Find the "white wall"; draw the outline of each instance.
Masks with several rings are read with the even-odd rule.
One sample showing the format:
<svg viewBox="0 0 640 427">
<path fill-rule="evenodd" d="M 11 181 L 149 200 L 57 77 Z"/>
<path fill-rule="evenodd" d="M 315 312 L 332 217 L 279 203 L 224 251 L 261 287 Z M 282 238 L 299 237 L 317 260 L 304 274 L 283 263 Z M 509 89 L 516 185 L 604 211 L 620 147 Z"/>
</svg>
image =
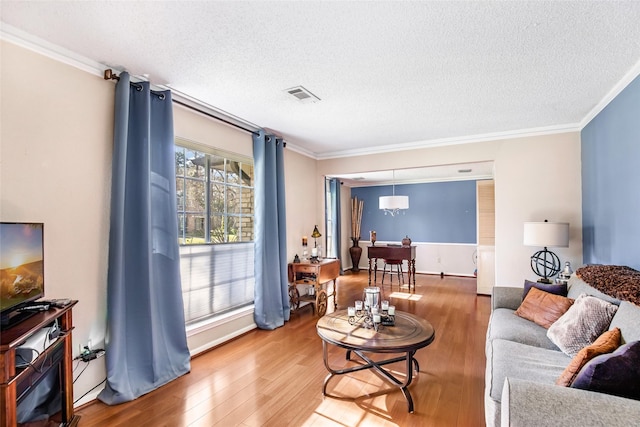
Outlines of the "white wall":
<svg viewBox="0 0 640 427">
<path fill-rule="evenodd" d="M 287 240 L 287 258 L 291 263 L 296 253 L 301 257 L 302 243 L 302 237 L 307 236 L 309 245 L 313 245 L 312 232 L 316 224 L 321 234 L 325 236 L 324 223 L 324 202 L 317 197 L 317 191 L 323 191 L 313 182 L 317 175 L 315 160 L 285 148 L 285 181 L 286 204 Z"/>
<path fill-rule="evenodd" d="M 530 221 L 542 221 L 546 218 L 550 221 L 570 222 L 570 242 L 568 248 L 551 248 L 559 257 L 562 263 L 570 261 L 574 269 L 582 264 L 582 207 L 580 134 L 576 133 L 565 134 L 504 141 L 496 157 L 495 168 L 495 202 L 496 240 L 495 247 L 497 284 L 505 286 L 522 286 L 524 277 L 533 280 L 539 279 L 531 270 L 529 257 L 541 248 L 523 247 L 523 223 Z"/>
<path fill-rule="evenodd" d="M 529 258 L 538 248 L 525 247 L 522 243 L 524 222 L 537 220 L 568 221 L 571 227 L 570 247 L 555 250 L 562 262 L 569 260 L 575 266 L 582 264 L 582 242 L 580 137 L 578 133 L 557 134 L 438 147 L 363 156 L 322 160 L 318 162 L 318 173 L 321 177 L 339 174 L 483 161 L 494 161 L 495 174 L 496 224 L 496 286 L 522 286 L 524 279 L 536 280 L 537 276 L 530 269 Z M 445 264 L 450 261 L 443 258 Z"/>
<path fill-rule="evenodd" d="M 45 265 L 45 292 L 47 298 L 72 298 L 80 301 L 73 311 L 75 329 L 72 334 L 74 354 L 79 354 L 78 346 L 91 340 L 94 346 L 103 346 L 106 326 L 106 291 L 111 167 L 114 85 L 98 77 L 49 59 L 6 42 L 2 42 L 1 80 L 0 217 L 1 221 L 35 221 L 44 223 Z M 74 386 L 76 398 L 103 380 L 105 376 L 104 358 L 91 363 Z"/>
</svg>

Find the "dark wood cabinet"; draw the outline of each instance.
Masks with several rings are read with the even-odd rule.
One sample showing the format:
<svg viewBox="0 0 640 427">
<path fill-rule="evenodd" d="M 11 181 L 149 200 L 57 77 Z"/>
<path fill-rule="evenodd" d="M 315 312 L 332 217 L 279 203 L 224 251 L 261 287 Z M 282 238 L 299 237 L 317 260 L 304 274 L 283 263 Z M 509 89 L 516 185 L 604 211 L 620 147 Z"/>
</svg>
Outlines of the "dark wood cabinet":
<svg viewBox="0 0 640 427">
<path fill-rule="evenodd" d="M 60 389 L 62 396 L 61 419 L 61 426 L 74 426 L 78 424 L 80 416 L 74 415 L 73 400 L 72 343 L 71 333 L 73 328 L 72 309 L 78 301 L 75 301 L 63 308 L 55 308 L 38 313 L 8 329 L 4 330 L 0 333 L 0 426 L 5 427 L 17 426 L 16 409 L 21 399 L 29 394 L 33 387 L 37 387 L 41 379 L 53 369 L 59 369 Z M 16 349 L 34 334 L 58 320 L 59 336 L 27 366 L 23 368 L 16 368 Z"/>
</svg>

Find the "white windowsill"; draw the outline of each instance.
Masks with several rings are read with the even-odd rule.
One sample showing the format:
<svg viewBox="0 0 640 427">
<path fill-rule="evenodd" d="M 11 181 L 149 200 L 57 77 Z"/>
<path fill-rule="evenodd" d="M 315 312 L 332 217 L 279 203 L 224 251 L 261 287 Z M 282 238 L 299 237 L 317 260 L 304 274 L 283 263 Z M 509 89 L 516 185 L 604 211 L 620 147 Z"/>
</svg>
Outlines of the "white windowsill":
<svg viewBox="0 0 640 427">
<path fill-rule="evenodd" d="M 210 318 L 186 327 L 186 331 L 187 337 L 190 337 L 233 321 L 253 313 L 255 306 L 253 305 L 248 306 L 217 316 Z"/>
</svg>

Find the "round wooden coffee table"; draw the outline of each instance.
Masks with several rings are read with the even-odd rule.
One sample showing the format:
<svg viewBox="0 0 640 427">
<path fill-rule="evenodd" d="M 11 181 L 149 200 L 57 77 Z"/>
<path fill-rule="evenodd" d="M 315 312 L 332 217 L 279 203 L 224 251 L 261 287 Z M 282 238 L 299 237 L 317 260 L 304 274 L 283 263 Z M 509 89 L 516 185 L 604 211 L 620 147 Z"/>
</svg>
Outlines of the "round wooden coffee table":
<svg viewBox="0 0 640 427">
<path fill-rule="evenodd" d="M 323 383 L 323 395 L 327 396 L 326 390 L 329 380 L 336 375 L 341 375 L 366 369 L 374 369 L 380 373 L 394 385 L 400 388 L 408 403 L 408 409 L 410 413 L 415 412 L 412 398 L 408 388 L 412 381 L 414 367 L 417 374 L 419 370 L 419 363 L 414 357 L 417 350 L 430 344 L 435 339 L 435 330 L 429 322 L 412 314 L 396 311 L 395 326 L 384 326 L 377 331 L 366 328 L 360 324 L 353 325 L 349 324 L 347 310 L 339 310 L 321 318 L 317 323 L 317 332 L 323 343 L 323 358 L 325 366 L 329 373 Z M 329 366 L 327 351 L 328 343 L 347 350 L 346 357 L 349 361 L 352 352 L 359 356 L 364 363 L 357 366 L 341 369 L 334 369 Z M 406 360 L 404 380 L 399 379 L 382 366 Z M 375 361 L 363 353 L 404 353 L 404 356 L 395 357 L 379 361 Z"/>
</svg>

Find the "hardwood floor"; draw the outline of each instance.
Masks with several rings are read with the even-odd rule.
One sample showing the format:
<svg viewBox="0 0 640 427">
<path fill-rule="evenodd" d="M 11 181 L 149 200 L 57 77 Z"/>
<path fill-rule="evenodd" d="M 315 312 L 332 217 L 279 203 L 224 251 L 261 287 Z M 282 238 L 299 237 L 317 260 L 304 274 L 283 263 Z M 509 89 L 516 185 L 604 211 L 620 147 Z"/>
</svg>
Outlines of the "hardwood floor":
<svg viewBox="0 0 640 427">
<path fill-rule="evenodd" d="M 293 313 L 289 322 L 274 331 L 255 330 L 193 359 L 191 372 L 167 385 L 132 402 L 111 407 L 98 402 L 84 407 L 76 412 L 82 416 L 80 426 L 370 426 L 484 426 L 483 392 L 484 382 L 484 341 L 490 310 L 490 297 L 475 295 L 476 279 L 470 278 L 418 275 L 415 293 L 411 293 L 405 288 L 399 292 L 396 284 L 391 292 L 387 283 L 383 289 L 385 297 L 400 310 L 410 312 L 423 317 L 433 324 L 437 336 L 432 344 L 416 353 L 421 369 L 409 388 L 414 399 L 415 413 L 407 414 L 407 404 L 401 392 L 369 370 L 336 377 L 329 383 L 328 392 L 341 398 L 322 397 L 322 382 L 327 374 L 322 359 L 322 343 L 315 330 L 316 319 L 309 306 Z M 367 284 L 367 271 L 355 274 L 347 273 L 338 279 L 338 308 L 344 308 L 357 299 L 361 299 L 363 289 Z M 331 346 L 329 355 L 332 366 L 347 366 L 344 350 Z M 329 312 L 334 306 L 330 298 Z"/>
</svg>

